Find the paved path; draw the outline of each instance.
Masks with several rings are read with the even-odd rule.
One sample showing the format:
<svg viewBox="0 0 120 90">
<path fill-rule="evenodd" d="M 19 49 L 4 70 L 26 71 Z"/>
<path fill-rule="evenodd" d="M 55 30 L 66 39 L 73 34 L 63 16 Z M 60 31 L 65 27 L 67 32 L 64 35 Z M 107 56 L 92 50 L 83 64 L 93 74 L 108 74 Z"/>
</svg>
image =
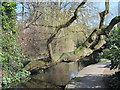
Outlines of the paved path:
<svg viewBox="0 0 120 90">
<path fill-rule="evenodd" d="M 101 62 L 101 63 L 90 65 L 84 68 L 78 73 L 74 79 L 69 82 L 66 86 L 66 89 L 71 88 L 108 88 L 107 77 L 112 74 L 116 72 L 112 70 L 111 72 L 109 69 L 110 62 Z"/>
</svg>

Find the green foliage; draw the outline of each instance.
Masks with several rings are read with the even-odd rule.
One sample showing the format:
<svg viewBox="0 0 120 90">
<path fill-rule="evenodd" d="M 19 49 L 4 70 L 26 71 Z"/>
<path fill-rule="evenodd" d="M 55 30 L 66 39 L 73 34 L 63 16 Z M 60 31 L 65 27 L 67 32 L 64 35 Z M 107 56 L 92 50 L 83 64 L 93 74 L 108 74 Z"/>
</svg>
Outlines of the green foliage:
<svg viewBox="0 0 120 90">
<path fill-rule="evenodd" d="M 113 31 L 111 33 L 108 39 L 107 40 L 108 47 L 107 47 L 109 50 L 108 56 L 107 54 L 106 57 L 107 58 L 111 60 L 111 68 L 109 69 L 118 69 L 116 68 L 120 69 L 120 28 L 115 27 Z M 120 88 L 120 72 L 116 72 L 115 75 L 112 75 L 109 80 L 109 84 L 111 88 L 116 88 L 116 89 Z"/>
<path fill-rule="evenodd" d="M 5 85 L 13 82 L 22 80 L 23 78 L 27 78 L 25 77 L 30 75 L 30 72 L 25 70 L 22 70 L 20 71 L 16 73 L 17 72 L 12 72 L 10 71 L 12 75 L 8 77 L 6 76 L 5 75 L 2 79 L 3 81 L 3 85 L 4 83 Z M 13 76 L 14 76 L 14 77 L 13 78 Z"/>
<path fill-rule="evenodd" d="M 2 67 L 4 68 L 2 68 L 4 73 L 3 74 L 3 84 L 7 84 L 12 82 L 13 81 L 18 80 L 16 81 L 20 81 L 20 79 L 25 77 L 29 75 L 29 74 L 31 74 L 26 71 L 22 70 L 23 64 L 21 62 L 26 59 L 24 55 L 21 52 L 20 46 L 17 43 L 17 29 L 15 28 L 16 22 L 16 15 L 15 11 L 16 7 L 16 3 L 14 2 L 1 2 L 0 11 L 1 9 L 2 15 L 1 13 L 0 18 L 2 21 L 2 37 L 0 49 L 3 49 L 0 52 L 0 60 L 2 63 Z M 5 74 L 6 73 L 8 74 Z"/>
<path fill-rule="evenodd" d="M 107 56 L 107 58 L 111 60 L 111 69 L 114 69 L 119 68 L 120 70 L 120 29 L 116 27 L 115 27 L 113 31 L 111 33 L 108 39 L 107 38 L 108 48 L 110 51 L 110 52 Z"/>
<path fill-rule="evenodd" d="M 120 88 L 120 72 L 116 72 L 115 75 L 112 75 L 109 80 L 109 84 L 111 88 L 116 88 L 116 89 Z"/>
<path fill-rule="evenodd" d="M 26 77 L 26 78 L 22 80 L 19 82 L 18 81 L 8 84 L 7 84 L 3 87 L 2 88 L 3 90 L 7 88 L 13 88 L 21 84 L 22 83 L 24 83 L 31 79 L 30 77 Z"/>
</svg>

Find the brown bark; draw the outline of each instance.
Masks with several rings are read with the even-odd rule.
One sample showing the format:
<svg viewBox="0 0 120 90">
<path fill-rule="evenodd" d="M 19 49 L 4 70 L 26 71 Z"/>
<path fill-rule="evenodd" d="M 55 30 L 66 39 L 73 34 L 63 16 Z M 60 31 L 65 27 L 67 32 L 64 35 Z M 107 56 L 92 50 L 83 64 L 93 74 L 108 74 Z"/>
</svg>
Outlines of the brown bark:
<svg viewBox="0 0 120 90">
<path fill-rule="evenodd" d="M 115 25 L 120 22 L 120 16 L 118 16 L 114 17 L 106 28 L 101 27 L 103 26 L 103 24 L 106 13 L 103 13 L 103 16 L 100 16 L 102 20 L 101 19 L 99 29 L 95 29 L 86 40 L 83 44 L 73 51 L 71 52 L 64 53 L 61 55 L 60 55 L 59 59 L 58 59 L 53 62 L 45 63 L 46 64 L 41 67 L 38 68 L 44 68 L 42 67 L 46 68 L 62 61 L 77 61 L 84 57 L 89 55 L 93 53 L 93 52 L 97 50 L 105 44 L 106 42 L 105 43 L 106 34 L 109 34 L 112 29 L 114 26 Z M 49 52 L 51 60 L 52 58 L 53 60 L 51 49 L 52 51 L 51 44 L 51 43 L 57 34 L 60 29 L 63 28 L 68 27 L 77 17 L 76 12 L 77 14 L 78 9 L 82 4 L 83 6 L 85 2 L 81 2 L 83 3 L 79 5 L 75 11 L 74 15 L 66 24 L 60 25 L 60 26 L 56 28 L 56 30 L 50 37 L 47 42 Z M 108 12 L 108 8 L 107 11 L 102 11 L 104 12 Z M 108 5 L 108 3 L 105 4 L 107 5 L 106 8 Z M 29 70 L 28 67 L 27 70 Z M 110 0 L 105 0 L 108 1 Z M 29 67 L 29 64 L 28 65 Z"/>
<path fill-rule="evenodd" d="M 99 47 L 101 47 L 106 43 L 105 39 L 106 37 L 106 33 L 102 33 L 105 32 L 110 33 L 110 32 L 115 24 L 119 23 L 120 21 L 120 16 L 116 16 L 116 17 L 112 19 L 110 23 L 106 28 L 100 29 L 95 29 L 84 43 L 82 46 L 80 46 L 75 50 L 71 52 L 63 53 L 57 61 L 57 62 L 64 61 L 76 61 L 81 59 L 82 58 L 91 54 L 95 51 L 99 49 L 101 48 Z"/>
<path fill-rule="evenodd" d="M 106 0 L 105 3 L 105 10 L 103 12 L 99 13 L 100 17 L 100 21 L 99 28 L 102 28 L 104 24 L 105 16 L 106 15 L 109 13 L 109 0 Z"/>
<path fill-rule="evenodd" d="M 111 30 L 114 26 L 115 25 L 120 22 L 120 16 L 116 16 L 116 17 L 112 19 L 108 26 L 106 27 L 104 31 L 105 31 L 105 34 L 109 34 Z"/>
<path fill-rule="evenodd" d="M 47 63 L 40 61 L 36 61 L 32 63 L 31 61 L 28 65 L 27 65 L 23 68 L 26 70 L 30 70 L 28 71 L 43 69 L 47 68 L 56 64 L 57 63 L 61 62 L 62 61 L 77 61 L 86 56 L 88 56 L 93 53 L 93 52 L 97 50 L 106 43 L 105 41 L 106 35 L 103 35 L 103 31 L 106 32 L 108 32 L 109 33 L 112 29 L 114 25 L 120 22 L 120 16 L 116 16 L 116 17 L 112 19 L 110 23 L 106 28 L 102 29 L 95 29 L 91 34 L 89 38 L 89 39 L 86 40 L 84 44 L 80 46 L 75 50 L 71 52 L 63 53 L 60 57 L 59 59 L 54 62 L 45 62 Z M 97 39 L 97 34 L 100 34 L 100 38 L 97 44 L 98 45 L 96 45 L 90 44 L 94 42 L 95 42 L 96 37 Z M 91 48 L 91 45 L 93 45 L 94 48 Z M 95 38 L 91 38 L 94 37 L 95 37 Z"/>
<path fill-rule="evenodd" d="M 79 4 L 79 5 L 76 9 L 74 13 L 74 16 L 70 18 L 72 19 L 69 20 L 64 24 L 57 26 L 56 25 L 56 29 L 52 34 L 47 41 L 47 46 L 49 57 L 51 60 L 54 60 L 54 58 L 52 54 L 52 49 L 51 44 L 58 32 L 63 28 L 65 28 L 69 26 L 76 20 L 78 16 L 77 16 L 79 8 L 81 8 L 87 1 L 88 0 L 83 0 L 83 2 Z"/>
</svg>

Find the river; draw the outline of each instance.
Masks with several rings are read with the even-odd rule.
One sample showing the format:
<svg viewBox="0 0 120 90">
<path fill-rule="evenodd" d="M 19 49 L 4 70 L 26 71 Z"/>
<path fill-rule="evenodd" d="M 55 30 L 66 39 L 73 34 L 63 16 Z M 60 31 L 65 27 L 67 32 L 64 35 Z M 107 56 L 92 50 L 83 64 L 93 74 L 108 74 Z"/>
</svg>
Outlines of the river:
<svg viewBox="0 0 120 90">
<path fill-rule="evenodd" d="M 14 85 L 15 84 L 11 85 L 14 90 L 16 90 L 18 88 L 64 88 L 67 83 L 73 78 L 74 78 L 77 73 L 86 66 L 92 63 L 91 62 L 90 60 L 85 61 L 84 59 L 83 61 L 85 62 L 81 62 L 82 60 L 81 60 L 77 62 L 66 62 L 58 63 L 58 64 L 51 67 L 47 69 L 43 70 L 38 70 L 40 71 L 36 74 L 31 75 L 30 80 L 27 81 L 22 83 L 22 82 L 18 84 Z"/>
</svg>

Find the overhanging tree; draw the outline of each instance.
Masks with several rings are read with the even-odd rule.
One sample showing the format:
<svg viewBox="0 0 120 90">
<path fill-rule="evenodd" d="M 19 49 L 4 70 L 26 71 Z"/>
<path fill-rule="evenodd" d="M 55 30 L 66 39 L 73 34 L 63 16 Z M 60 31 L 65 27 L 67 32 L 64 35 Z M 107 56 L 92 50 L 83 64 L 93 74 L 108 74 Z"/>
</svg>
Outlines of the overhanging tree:
<svg viewBox="0 0 120 90">
<path fill-rule="evenodd" d="M 109 34 L 114 25 L 118 23 L 119 21 L 120 23 L 120 16 L 117 16 L 111 20 L 110 24 L 105 28 L 103 24 L 104 23 L 105 15 L 107 15 L 109 12 L 109 0 L 106 0 L 105 5 L 105 9 L 104 11 L 100 13 L 100 21 L 99 28 L 94 30 L 88 38 L 83 44 L 84 45 L 80 46 L 75 50 L 71 52 L 63 53 L 58 60 L 54 60 L 55 58 L 53 56 L 51 45 L 51 43 L 54 39 L 58 32 L 63 28 L 65 28 L 71 25 L 78 17 L 78 11 L 87 1 L 88 0 L 83 0 L 83 2 L 79 4 L 75 11 L 74 12 L 74 16 L 64 24 L 57 26 L 55 26 L 56 29 L 47 41 L 47 46 L 49 54 L 50 59 L 56 62 L 58 62 L 62 60 L 64 61 L 68 60 L 66 61 L 75 61 L 80 59 L 81 58 L 89 55 L 93 52 L 98 49 L 106 43 L 105 41 L 105 37 Z"/>
<path fill-rule="evenodd" d="M 89 55 L 93 53 L 93 52 L 97 50 L 101 47 L 106 43 L 105 38 L 107 37 L 114 26 L 115 25 L 119 22 L 120 22 L 120 16 L 117 16 L 112 19 L 108 26 L 104 27 L 104 26 L 103 22 L 104 24 L 105 17 L 109 12 L 109 0 L 106 0 L 105 3 L 105 10 L 99 14 L 100 16 L 100 21 L 99 28 L 98 28 L 94 30 L 93 31 L 82 45 L 78 46 L 79 47 L 75 49 L 75 50 L 71 52 L 67 52 L 60 55 L 59 58 L 55 58 L 53 55 L 52 47 L 51 44 L 53 41 L 55 37 L 56 36 L 57 36 L 61 29 L 64 28 L 69 27 L 78 17 L 78 10 L 86 4 L 87 0 L 83 0 L 83 2 L 79 4 L 77 8 L 75 9 L 74 14 L 66 23 L 56 26 L 42 25 L 40 26 L 50 27 L 55 28 L 54 32 L 51 35 L 47 41 L 47 47 L 49 55 L 49 57 L 51 61 L 50 63 L 46 64 L 45 64 L 42 66 L 46 65 L 46 67 L 50 66 L 56 63 L 63 61 L 77 61 L 84 57 Z"/>
</svg>

